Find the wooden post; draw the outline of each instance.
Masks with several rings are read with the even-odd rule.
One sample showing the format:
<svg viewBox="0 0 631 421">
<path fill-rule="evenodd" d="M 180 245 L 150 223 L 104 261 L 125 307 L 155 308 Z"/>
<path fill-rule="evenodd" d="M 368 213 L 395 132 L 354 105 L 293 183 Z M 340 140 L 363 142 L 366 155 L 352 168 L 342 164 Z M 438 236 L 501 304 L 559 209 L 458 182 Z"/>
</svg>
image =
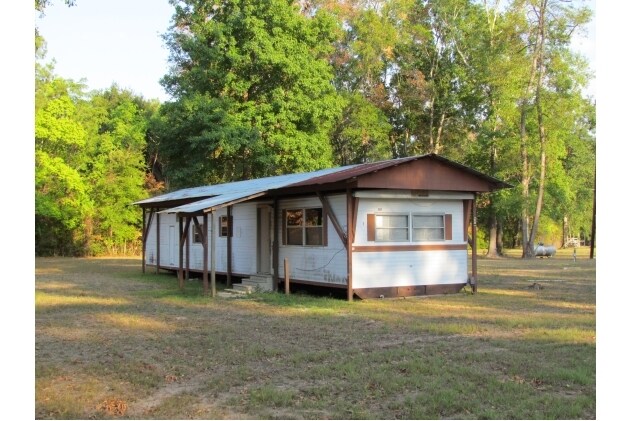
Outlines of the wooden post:
<svg viewBox="0 0 631 421">
<path fill-rule="evenodd" d="M 227 243 L 227 286 L 229 289 L 232 285 L 232 234 L 233 236 L 232 227 L 232 206 L 227 206 L 227 219 L 228 229 L 226 241 Z"/>
<path fill-rule="evenodd" d="M 146 268 L 146 238 L 147 234 L 146 229 L 145 223 L 146 225 L 146 210 L 143 206 L 142 211 L 142 272 L 144 275 Z"/>
<path fill-rule="evenodd" d="M 594 258 L 595 243 L 596 237 L 596 171 L 594 177 L 594 183 L 593 202 L 593 206 L 592 223 L 591 232 L 590 253 L 590 259 Z"/>
<path fill-rule="evenodd" d="M 477 292 L 477 282 L 478 284 L 477 275 L 477 202 L 477 193 L 474 193 L 474 198 L 472 204 L 472 267 L 472 276 L 473 280 L 472 287 L 472 292 L 475 293 Z"/>
<path fill-rule="evenodd" d="M 216 236 L 214 218 L 214 211 L 211 211 L 210 215 L 211 215 L 210 221 L 211 251 L 210 249 L 211 257 L 210 255 L 211 261 L 211 296 L 214 298 L 216 295 L 216 264 L 215 266 Z"/>
<path fill-rule="evenodd" d="M 273 290 L 277 292 L 279 281 L 279 250 L 280 236 L 284 234 L 281 231 L 282 224 L 278 225 L 279 213 L 279 203 L 278 198 L 275 195 L 273 205 L 273 218 L 272 225 L 273 229 L 272 248 L 273 282 Z"/>
<path fill-rule="evenodd" d="M 285 290 L 285 294 L 288 295 L 290 294 L 289 267 L 288 259 L 286 257 L 284 260 L 284 278 Z"/>
<path fill-rule="evenodd" d="M 354 240 L 353 235 L 353 228 L 352 228 L 354 217 L 353 219 L 353 214 L 354 208 L 352 200 L 353 198 L 350 188 L 346 190 L 347 219 L 347 288 L 347 297 L 348 301 L 352 302 L 353 300 L 352 271 L 352 245 Z"/>
<path fill-rule="evenodd" d="M 203 234 L 202 241 L 203 239 L 203 283 L 204 295 L 208 295 L 208 287 L 209 289 L 208 280 L 208 216 L 204 212 L 203 219 L 203 226 L 202 230 Z"/>
<path fill-rule="evenodd" d="M 190 275 L 190 236 L 189 229 L 191 220 L 190 216 L 187 216 L 187 221 L 185 226 L 186 248 L 186 265 L 185 278 L 188 282 Z"/>
<path fill-rule="evenodd" d="M 179 252 L 178 275 L 178 281 L 180 290 L 184 289 L 183 266 L 183 245 L 182 241 L 183 235 L 183 221 L 182 217 L 178 215 L 179 223 L 179 227 L 178 246 Z"/>
<path fill-rule="evenodd" d="M 156 223 L 157 223 L 156 230 L 156 261 L 156 274 L 160 273 L 159 272 L 160 262 L 160 214 L 156 213 L 157 220 Z"/>
</svg>

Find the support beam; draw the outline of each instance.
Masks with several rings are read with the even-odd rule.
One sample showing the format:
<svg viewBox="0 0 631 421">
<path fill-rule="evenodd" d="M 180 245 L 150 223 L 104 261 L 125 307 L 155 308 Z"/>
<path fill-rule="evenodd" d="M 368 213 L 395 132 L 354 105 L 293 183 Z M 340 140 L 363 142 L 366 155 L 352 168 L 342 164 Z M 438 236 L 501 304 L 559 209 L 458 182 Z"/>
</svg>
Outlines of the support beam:
<svg viewBox="0 0 631 421">
<path fill-rule="evenodd" d="M 177 216 L 179 223 L 179 233 L 178 240 L 179 238 L 178 248 L 179 252 L 178 273 L 178 282 L 180 290 L 184 289 L 183 266 L 183 245 L 182 241 L 183 235 L 183 219 L 179 215 Z"/>
<path fill-rule="evenodd" d="M 280 239 L 283 234 L 281 231 L 282 224 L 281 222 L 280 227 L 278 223 L 279 217 L 279 203 L 278 198 L 275 195 L 273 205 L 273 218 L 272 225 L 273 229 L 272 248 L 272 255 L 273 277 L 273 290 L 277 292 L 279 281 L 279 249 Z"/>
<path fill-rule="evenodd" d="M 184 288 L 184 270 L 183 266 L 184 254 L 184 246 L 187 241 L 190 223 L 191 222 L 190 217 L 186 217 L 186 223 L 184 227 L 183 222 L 183 217 L 178 215 L 179 223 L 179 265 L 178 274 L 179 286 L 182 291 Z M 187 263 L 187 268 L 186 270 L 188 279 L 188 260 Z"/>
<path fill-rule="evenodd" d="M 285 258 L 284 261 L 284 280 L 285 294 L 288 295 L 290 294 L 290 288 L 289 267 L 289 263 L 287 258 Z"/>
<path fill-rule="evenodd" d="M 232 205 L 227 207 L 227 219 L 228 229 L 226 241 L 227 245 L 227 286 L 228 288 L 232 287 L 232 238 L 233 234 L 232 211 Z"/>
<path fill-rule="evenodd" d="M 145 227 L 146 219 L 146 210 L 143 206 L 142 211 L 142 272 L 144 275 L 146 268 L 146 225 Z"/>
<path fill-rule="evenodd" d="M 211 211 L 210 216 L 210 227 L 211 245 L 210 249 L 211 257 L 210 255 L 211 263 L 211 295 L 213 298 L 216 297 L 216 266 L 215 262 L 216 246 L 216 236 L 214 218 L 214 211 Z M 207 215 L 204 216 L 207 217 Z"/>
<path fill-rule="evenodd" d="M 348 301 L 352 301 L 354 293 L 353 294 L 352 277 L 352 246 L 354 238 L 353 237 L 353 221 L 354 219 L 353 214 L 354 210 L 352 193 L 350 189 L 347 189 L 346 194 L 347 216 L 347 247 L 346 245 L 347 253 L 347 297 Z"/>
<path fill-rule="evenodd" d="M 203 218 L 202 238 L 203 244 L 203 285 L 204 295 L 208 295 L 208 291 L 209 287 L 208 282 L 208 215 L 204 213 Z M 197 218 L 195 218 L 196 227 L 198 225 Z"/>
<path fill-rule="evenodd" d="M 348 249 L 348 235 L 344 231 L 328 201 L 328 199 L 322 193 L 318 191 L 317 194 L 318 197 L 323 206 L 324 210 L 331 220 L 336 231 L 344 247 Z"/>
<path fill-rule="evenodd" d="M 191 222 L 191 218 L 187 216 L 186 229 L 185 227 L 186 245 L 186 262 L 185 279 L 187 282 L 190 278 L 190 240 L 189 227 Z"/>
<path fill-rule="evenodd" d="M 156 213 L 157 220 L 156 221 L 156 252 L 156 274 L 159 274 L 160 262 L 160 214 Z"/>
<path fill-rule="evenodd" d="M 472 292 L 475 293 L 477 292 L 477 230 L 477 194 L 474 193 L 474 198 L 472 202 Z"/>
</svg>

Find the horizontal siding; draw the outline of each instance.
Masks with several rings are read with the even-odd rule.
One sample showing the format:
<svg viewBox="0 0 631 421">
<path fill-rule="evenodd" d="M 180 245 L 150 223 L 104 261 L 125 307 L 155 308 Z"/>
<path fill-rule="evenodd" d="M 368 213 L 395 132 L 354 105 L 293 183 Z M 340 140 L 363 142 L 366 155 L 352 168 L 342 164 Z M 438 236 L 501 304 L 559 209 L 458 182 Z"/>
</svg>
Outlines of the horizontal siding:
<svg viewBox="0 0 631 421">
<path fill-rule="evenodd" d="M 346 285 L 347 281 L 346 249 L 334 228 L 333 224 L 329 218 L 327 225 L 328 246 L 311 246 L 311 247 L 280 245 L 279 250 L 279 276 L 284 277 L 284 259 L 288 258 L 290 278 L 308 281 Z M 282 209 L 318 207 L 323 207 L 318 197 L 303 198 L 279 201 L 279 217 L 277 221 L 278 233 L 282 236 Z M 332 195 L 327 197 L 333 212 L 346 233 L 346 195 Z"/>
<path fill-rule="evenodd" d="M 353 253 L 353 288 L 369 288 L 399 286 L 462 283 L 467 281 L 467 251 L 433 251 L 429 252 L 391 252 Z"/>
</svg>

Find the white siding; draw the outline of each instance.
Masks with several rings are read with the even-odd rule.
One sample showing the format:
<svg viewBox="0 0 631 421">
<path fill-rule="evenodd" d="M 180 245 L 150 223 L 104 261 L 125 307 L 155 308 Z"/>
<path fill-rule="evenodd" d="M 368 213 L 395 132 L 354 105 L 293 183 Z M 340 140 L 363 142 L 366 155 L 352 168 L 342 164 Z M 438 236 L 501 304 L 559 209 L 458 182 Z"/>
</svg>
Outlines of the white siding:
<svg viewBox="0 0 631 421">
<path fill-rule="evenodd" d="M 388 246 L 465 244 L 463 228 L 463 200 L 418 199 L 414 200 L 359 198 L 357 227 L 354 246 Z M 353 253 L 353 288 L 368 288 L 398 286 L 446 284 L 467 282 L 467 250 L 400 251 L 388 251 L 372 252 L 358 251 Z M 452 240 L 429 242 L 376 242 L 367 240 L 367 215 L 376 213 L 429 214 L 452 214 Z"/>
<path fill-rule="evenodd" d="M 232 272 L 243 274 L 256 274 L 256 203 L 233 205 L 233 259 Z M 160 258 L 162 267 L 178 268 L 179 250 L 179 225 L 174 214 L 160 214 Z M 214 213 L 214 224 L 215 230 L 213 234 L 210 215 L 208 216 L 209 230 L 209 257 L 210 255 L 210 235 L 214 235 L 216 240 L 216 272 L 227 272 L 227 237 L 219 237 L 218 229 L 220 217 L 227 214 L 227 210 L 224 208 Z M 190 247 L 190 269 L 203 271 L 203 245 L 199 243 L 193 243 L 194 224 L 191 220 L 191 225 L 189 229 Z M 146 260 L 147 264 L 154 264 L 157 259 L 156 240 L 156 218 L 155 215 L 147 239 Z M 169 244 L 169 226 L 174 226 L 174 235 L 172 249 Z M 182 266 L 186 267 L 186 253 L 184 249 L 184 262 Z M 202 224 L 202 217 L 198 217 L 198 222 Z M 174 252 L 171 260 L 170 251 Z"/>
<path fill-rule="evenodd" d="M 289 276 L 293 279 L 326 283 L 346 285 L 347 277 L 346 250 L 330 219 L 327 222 L 327 230 L 328 246 L 299 246 L 283 245 L 281 240 L 279 251 L 279 276 L 284 277 L 284 259 L 288 257 L 289 267 Z M 315 197 L 279 201 L 279 218 L 277 222 L 278 232 L 282 236 L 282 209 L 322 207 L 320 200 Z M 342 228 L 346 233 L 346 195 L 332 195 L 327 197 L 332 209 Z"/>
</svg>

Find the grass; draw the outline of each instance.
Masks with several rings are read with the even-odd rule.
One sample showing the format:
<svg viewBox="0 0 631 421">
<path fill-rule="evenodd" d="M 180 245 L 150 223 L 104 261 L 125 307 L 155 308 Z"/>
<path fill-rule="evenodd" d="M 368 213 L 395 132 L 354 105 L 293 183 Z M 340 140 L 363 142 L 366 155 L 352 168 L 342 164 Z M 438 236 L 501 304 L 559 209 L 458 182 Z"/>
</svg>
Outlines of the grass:
<svg viewBox="0 0 631 421">
<path fill-rule="evenodd" d="M 475 296 L 468 291 L 457 294 L 420 298 L 353 301 L 299 294 L 258 293 L 239 300 L 203 297 L 200 281 L 188 281 L 184 293 L 178 290 L 176 278 L 169 274 L 141 274 L 139 259 L 36 259 L 36 379 L 35 388 L 36 418 L 215 419 L 594 419 L 596 412 L 596 378 L 595 261 L 586 258 L 590 249 L 580 247 L 576 263 L 571 251 L 561 251 L 553 258 L 522 261 L 513 250 L 506 259 L 478 259 L 479 291 Z M 545 287 L 538 290 L 527 288 L 536 282 Z"/>
</svg>

